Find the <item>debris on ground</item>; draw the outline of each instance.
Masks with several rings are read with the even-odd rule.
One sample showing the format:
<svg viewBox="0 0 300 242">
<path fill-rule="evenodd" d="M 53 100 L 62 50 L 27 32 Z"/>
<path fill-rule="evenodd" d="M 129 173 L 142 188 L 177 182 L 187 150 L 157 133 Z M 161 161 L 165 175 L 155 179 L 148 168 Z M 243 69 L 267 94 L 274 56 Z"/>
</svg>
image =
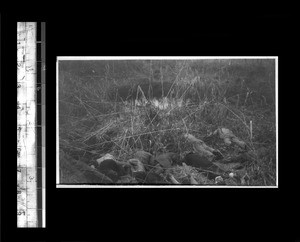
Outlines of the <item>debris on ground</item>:
<svg viewBox="0 0 300 242">
<path fill-rule="evenodd" d="M 217 172 L 221 172 L 221 168 L 217 166 L 212 162 L 205 156 L 202 156 L 198 153 L 190 153 L 185 156 L 184 161 L 187 165 L 201 169 L 205 170 L 209 170 L 219 173 Z"/>
<path fill-rule="evenodd" d="M 151 153 L 141 150 L 139 150 L 134 154 L 134 158 L 138 159 L 139 160 L 145 165 L 149 165 L 152 158 L 153 157 Z"/>
<path fill-rule="evenodd" d="M 137 184 L 138 182 L 133 176 L 129 175 L 127 175 L 120 177 L 120 179 L 115 183 L 120 184 Z"/>
<path fill-rule="evenodd" d="M 225 144 L 229 146 L 230 145 L 233 143 L 234 143 L 243 149 L 247 148 L 246 147 L 246 143 L 234 135 L 232 131 L 226 128 L 218 128 L 212 133 L 215 135 L 219 134 L 219 138 L 223 140 Z"/>
<path fill-rule="evenodd" d="M 99 172 L 83 162 L 78 160 L 76 160 L 69 155 L 62 151 L 60 151 L 60 183 L 63 184 L 93 184 L 97 183 L 106 184 L 114 184 L 113 180 L 106 176 L 106 175 Z"/>
<path fill-rule="evenodd" d="M 178 182 L 172 174 L 169 174 L 169 178 L 170 178 L 172 184 L 180 184 L 182 183 Z"/>
<path fill-rule="evenodd" d="M 112 155 L 108 153 L 109 154 L 106 154 L 98 159 L 97 160 L 98 165 L 101 165 L 99 164 L 105 160 L 110 160 L 108 159 L 115 160 L 115 157 Z"/>
<path fill-rule="evenodd" d="M 119 177 L 125 174 L 125 170 L 124 172 L 122 165 L 121 167 L 115 160 L 111 159 L 105 159 L 107 160 L 103 160 L 96 169 L 103 174 L 104 174 L 114 181 L 116 181 L 120 178 Z"/>
<path fill-rule="evenodd" d="M 223 176 L 217 176 L 215 179 L 215 184 L 224 185 L 225 183 L 222 177 Z"/>
<path fill-rule="evenodd" d="M 174 162 L 175 164 L 177 159 L 178 159 L 177 154 L 172 152 L 167 152 L 169 153 L 164 153 L 160 154 L 155 157 L 155 161 L 156 161 L 161 165 L 166 168 L 168 168 L 172 166 Z"/>
<path fill-rule="evenodd" d="M 246 144 L 235 136 L 233 132 L 226 128 L 219 128 L 208 136 L 203 138 L 205 142 L 191 134 L 185 134 L 184 136 L 188 142 L 192 145 L 193 152 L 185 151 L 180 154 L 173 152 L 159 152 L 155 154 L 142 150 L 133 151 L 130 155 L 131 159 L 116 158 L 113 154 L 109 153 L 103 155 L 82 169 L 79 177 L 89 176 L 89 183 L 110 184 L 166 184 L 199 185 L 225 185 L 230 186 L 247 185 L 249 181 L 245 166 L 255 157 L 266 155 L 267 150 L 261 149 L 245 151 Z M 240 148 L 245 150 L 238 149 L 232 149 L 232 144 L 236 144 Z M 78 179 L 84 181 L 83 177 Z"/>
<path fill-rule="evenodd" d="M 212 161 L 215 156 L 213 153 L 214 151 L 215 153 L 215 149 L 212 148 L 206 145 L 203 140 L 198 139 L 192 135 L 190 134 L 185 134 L 184 136 L 187 140 L 193 144 L 194 151 L 196 152 L 200 155 L 207 158 L 210 161 Z"/>
<path fill-rule="evenodd" d="M 133 172 L 145 172 L 145 168 L 143 163 L 138 159 L 129 159 L 128 162 L 131 166 L 132 173 Z"/>
<path fill-rule="evenodd" d="M 191 176 L 190 174 L 190 181 L 192 185 L 198 185 L 199 184 L 195 179 L 192 174 Z"/>
</svg>

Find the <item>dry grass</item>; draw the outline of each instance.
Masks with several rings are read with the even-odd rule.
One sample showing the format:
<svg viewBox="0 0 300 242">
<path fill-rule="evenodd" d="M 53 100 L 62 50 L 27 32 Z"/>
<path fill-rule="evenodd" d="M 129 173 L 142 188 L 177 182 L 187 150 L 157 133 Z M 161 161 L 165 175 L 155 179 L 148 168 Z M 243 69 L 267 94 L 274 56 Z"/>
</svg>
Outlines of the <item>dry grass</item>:
<svg viewBox="0 0 300 242">
<path fill-rule="evenodd" d="M 190 72 L 183 76 L 180 76 L 185 67 L 183 64 L 178 70 L 175 80 L 172 84 L 173 95 L 172 99 L 168 99 L 169 106 L 162 108 L 152 103 L 141 107 L 134 102 L 116 102 L 108 101 L 107 93 L 110 87 L 110 81 L 105 78 L 87 82 L 82 82 L 78 76 L 65 72 L 60 74 L 59 91 L 59 100 L 60 148 L 75 159 L 79 159 L 89 165 L 96 159 L 107 153 L 113 154 L 118 160 L 123 161 L 130 159 L 137 150 L 143 150 L 154 154 L 166 152 L 175 152 L 182 157 L 193 148 L 186 141 L 183 134 L 188 133 L 204 139 L 218 127 L 225 127 L 232 130 L 234 134 L 246 143 L 252 157 L 246 168 L 246 172 L 249 178 L 245 185 L 260 186 L 276 185 L 276 141 L 275 114 L 272 106 L 240 105 L 227 101 L 224 97 L 227 86 L 219 80 L 210 76 L 197 75 L 191 76 Z M 208 140 L 208 144 L 215 148 L 223 149 L 226 155 L 233 151 L 221 145 Z M 194 175 L 200 184 L 210 184 L 210 182 L 194 171 L 188 172 Z M 182 167 L 175 167 L 173 174 L 178 174 L 177 178 L 183 175 Z M 252 121 L 252 131 L 250 127 L 250 121 Z M 241 185 L 237 182 L 232 185 Z"/>
</svg>

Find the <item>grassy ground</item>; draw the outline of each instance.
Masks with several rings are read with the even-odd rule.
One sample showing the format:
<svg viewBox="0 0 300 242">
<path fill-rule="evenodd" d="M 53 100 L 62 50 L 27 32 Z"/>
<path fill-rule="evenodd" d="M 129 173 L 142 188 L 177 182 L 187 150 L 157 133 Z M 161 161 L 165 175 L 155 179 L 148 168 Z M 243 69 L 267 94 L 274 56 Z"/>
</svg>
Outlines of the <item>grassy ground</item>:
<svg viewBox="0 0 300 242">
<path fill-rule="evenodd" d="M 276 149 L 275 104 L 275 79 L 274 62 L 270 60 L 240 60 L 224 61 L 203 60 L 196 62 L 177 61 L 163 62 L 159 61 L 147 62 L 136 61 L 110 62 L 94 62 L 61 63 L 59 73 L 59 131 L 60 149 L 75 159 L 90 165 L 98 158 L 107 153 L 113 154 L 118 160 L 123 161 L 130 159 L 137 150 L 143 150 L 154 154 L 168 152 L 175 152 L 183 158 L 186 153 L 193 149 L 184 137 L 184 134 L 189 133 L 206 141 L 208 145 L 221 150 L 228 156 L 234 155 L 234 149 L 225 146 L 208 138 L 211 133 L 219 127 L 224 127 L 231 130 L 237 137 L 246 142 L 250 157 L 245 168 L 248 179 L 244 185 L 259 186 L 265 186 L 276 185 Z M 138 85 L 144 85 L 150 83 L 165 90 L 161 92 L 168 97 L 168 107 L 162 110 L 153 104 L 139 106 L 131 99 L 125 101 L 124 97 L 120 99 L 118 89 L 130 86 L 133 93 L 138 91 Z M 145 94 L 148 99 L 156 95 L 152 88 L 152 93 Z M 149 89 L 143 89 L 144 94 Z M 252 121 L 252 130 L 249 128 Z"/>
</svg>

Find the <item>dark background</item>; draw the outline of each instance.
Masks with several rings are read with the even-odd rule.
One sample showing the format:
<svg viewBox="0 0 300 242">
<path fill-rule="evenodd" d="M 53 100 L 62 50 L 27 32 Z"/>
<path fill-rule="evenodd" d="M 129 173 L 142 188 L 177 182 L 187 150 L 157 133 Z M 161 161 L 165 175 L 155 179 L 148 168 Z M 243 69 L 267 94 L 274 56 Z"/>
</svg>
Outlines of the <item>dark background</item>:
<svg viewBox="0 0 300 242">
<path fill-rule="evenodd" d="M 276 12 L 272 10 L 268 12 L 261 11 L 245 12 L 246 6 L 241 10 L 219 11 L 191 5 L 176 12 L 170 9 L 165 10 L 151 3 L 145 3 L 143 11 L 126 11 L 119 5 L 119 11 L 114 8 L 90 5 L 76 12 L 71 7 L 61 10 L 59 4 L 54 10 L 47 12 L 37 11 L 30 13 L 25 11 L 8 13 L 1 13 L 1 224 L 1 241 L 84 241 L 91 240 L 118 241 L 127 239 L 146 240 L 160 240 L 176 238 L 186 241 L 192 236 L 197 240 L 242 240 L 250 238 L 256 241 L 271 241 L 275 238 L 283 237 L 283 241 L 294 241 L 297 237 L 297 223 L 299 219 L 297 179 L 297 147 L 292 148 L 291 136 L 297 137 L 297 127 L 290 122 L 296 119 L 297 108 L 294 93 L 298 71 L 293 65 L 297 30 L 295 16 L 288 11 Z M 280 147 L 289 146 L 286 151 L 279 151 L 279 189 L 109 189 L 56 189 L 55 158 L 55 100 L 56 56 L 112 56 L 149 56 L 182 56 L 279 56 L 279 127 Z M 46 21 L 46 27 L 47 94 L 46 133 L 46 159 L 47 167 L 46 188 L 46 229 L 16 229 L 16 132 L 16 21 Z M 287 132 L 282 130 L 288 126 Z M 281 104 L 285 99 L 286 105 Z M 293 111 L 289 112 L 289 106 Z"/>
</svg>

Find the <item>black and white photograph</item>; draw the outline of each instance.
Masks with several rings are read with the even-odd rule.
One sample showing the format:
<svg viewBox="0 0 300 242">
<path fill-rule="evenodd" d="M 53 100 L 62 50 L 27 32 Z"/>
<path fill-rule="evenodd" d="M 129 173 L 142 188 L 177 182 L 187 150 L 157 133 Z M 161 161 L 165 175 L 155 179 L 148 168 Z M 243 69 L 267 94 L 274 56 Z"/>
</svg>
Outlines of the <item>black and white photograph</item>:
<svg viewBox="0 0 300 242">
<path fill-rule="evenodd" d="M 277 57 L 167 57 L 57 57 L 57 64 L 57 163 L 57 187 L 64 187 L 80 185 L 92 186 L 129 187 L 242 187 L 278 187 L 276 134 L 277 72 Z"/>
<path fill-rule="evenodd" d="M 300 215 L 298 194 L 299 174 L 297 152 L 298 128 L 297 47 L 297 15 L 275 2 L 263 8 L 262 3 L 234 4 L 226 8 L 213 2 L 213 6 L 205 7 L 203 3 L 174 2 L 163 8 L 163 3 L 143 2 L 136 4 L 112 2 L 112 7 L 106 1 L 95 4 L 79 3 L 58 4 L 42 2 L 18 5 L 10 11 L 2 10 L 0 14 L 1 134 L 0 241 L 123 241 L 127 240 L 172 241 L 243 241 L 248 239 L 252 241 L 296 241 L 300 239 L 297 220 Z"/>
</svg>

